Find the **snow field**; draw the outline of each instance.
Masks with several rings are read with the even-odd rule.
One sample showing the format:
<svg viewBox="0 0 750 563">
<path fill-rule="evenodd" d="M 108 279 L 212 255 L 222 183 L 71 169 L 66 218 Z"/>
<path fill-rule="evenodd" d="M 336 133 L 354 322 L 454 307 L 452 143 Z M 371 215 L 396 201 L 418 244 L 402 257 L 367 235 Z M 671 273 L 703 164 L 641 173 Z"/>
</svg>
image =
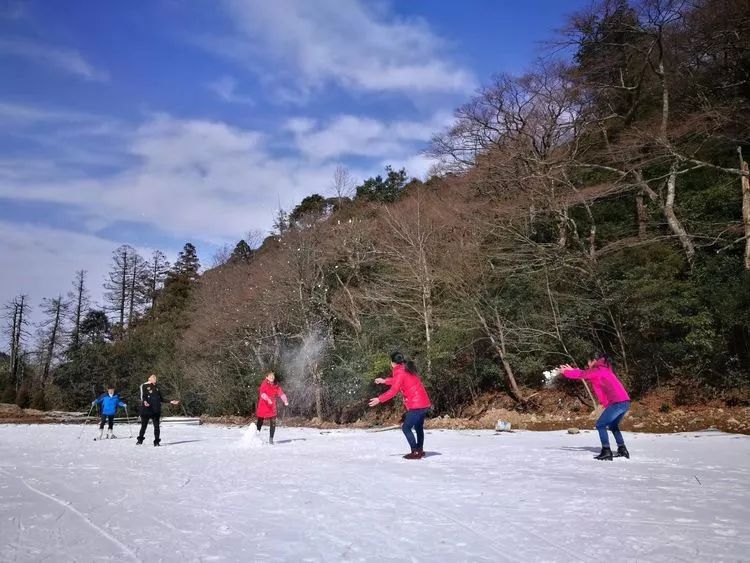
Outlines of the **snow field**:
<svg viewBox="0 0 750 563">
<path fill-rule="evenodd" d="M 261 444 L 243 428 L 162 425 L 162 448 L 153 448 L 150 433 L 141 447 L 132 439 L 93 441 L 99 430 L 88 426 L 79 441 L 80 426 L 48 425 L 0 425 L 0 561 L 431 561 L 750 561 L 750 437 L 710 432 L 666 435 L 624 434 L 633 458 L 602 462 L 591 459 L 598 451 L 597 433 L 454 431 L 428 431 L 426 441 L 427 458 L 417 461 L 403 460 L 408 448 L 400 431 L 378 432 L 277 428 L 275 447 Z M 117 436 L 129 436 L 121 424 Z"/>
</svg>

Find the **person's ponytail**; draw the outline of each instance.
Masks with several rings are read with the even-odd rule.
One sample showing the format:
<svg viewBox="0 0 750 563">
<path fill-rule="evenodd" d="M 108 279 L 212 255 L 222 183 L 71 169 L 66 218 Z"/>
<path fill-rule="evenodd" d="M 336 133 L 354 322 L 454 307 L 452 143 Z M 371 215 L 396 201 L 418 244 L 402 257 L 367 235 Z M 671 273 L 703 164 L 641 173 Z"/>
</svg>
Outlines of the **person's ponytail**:
<svg viewBox="0 0 750 563">
<path fill-rule="evenodd" d="M 401 352 L 395 351 L 390 356 L 392 362 L 396 364 L 404 365 L 406 371 L 414 375 L 418 375 L 416 364 L 411 359 L 407 360 L 405 356 Z"/>
</svg>

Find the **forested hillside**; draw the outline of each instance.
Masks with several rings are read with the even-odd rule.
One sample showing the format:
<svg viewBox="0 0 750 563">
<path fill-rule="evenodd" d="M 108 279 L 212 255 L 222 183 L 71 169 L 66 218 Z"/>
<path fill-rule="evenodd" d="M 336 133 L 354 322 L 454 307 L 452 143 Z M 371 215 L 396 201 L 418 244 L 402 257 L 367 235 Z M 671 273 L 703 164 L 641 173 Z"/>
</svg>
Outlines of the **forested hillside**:
<svg viewBox="0 0 750 563">
<path fill-rule="evenodd" d="M 521 75 L 496 75 L 456 112 L 452 127 L 436 133 L 428 152 L 437 162 L 428 180 L 409 179 L 408 171 L 391 169 L 356 186 L 343 168 L 333 177 L 331 194 L 313 194 L 275 219 L 275 232 L 261 241 L 241 241 L 201 274 L 195 250 L 189 243 L 171 268 L 160 253 L 144 260 L 128 247 L 116 249 L 106 308 L 87 303 L 85 273 L 81 273 L 70 292 L 44 302 L 45 325 L 31 328 L 24 319 L 29 300 L 23 295 L 6 306 L 10 355 L 0 356 L 2 401 L 41 407 L 81 408 L 90 402 L 93 389 L 111 381 L 131 394 L 150 372 L 156 372 L 191 414 L 248 414 L 254 410 L 258 384 L 267 370 L 277 370 L 297 415 L 349 422 L 361 416 L 374 389 L 372 380 L 387 371 L 389 352 L 398 348 L 416 360 L 438 413 L 454 414 L 484 393 L 508 393 L 520 410 L 535 410 L 543 383 L 542 370 L 563 363 L 580 363 L 592 349 L 610 353 L 623 380 L 637 398 L 657 388 L 673 387 L 684 404 L 718 397 L 736 404 L 750 404 L 750 194 L 747 159 L 750 154 L 750 4 L 745 0 L 610 0 L 572 17 L 543 50 L 547 55 Z"/>
</svg>

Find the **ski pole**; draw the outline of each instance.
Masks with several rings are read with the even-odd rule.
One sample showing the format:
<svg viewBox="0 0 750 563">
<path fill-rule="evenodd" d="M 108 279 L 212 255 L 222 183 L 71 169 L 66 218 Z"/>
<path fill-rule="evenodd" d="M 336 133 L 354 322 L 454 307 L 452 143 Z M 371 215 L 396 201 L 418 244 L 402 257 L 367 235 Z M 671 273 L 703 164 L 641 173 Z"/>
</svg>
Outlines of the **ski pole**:
<svg viewBox="0 0 750 563">
<path fill-rule="evenodd" d="M 83 425 L 82 424 L 82 429 L 78 437 L 79 441 L 82 437 L 83 433 L 85 429 L 85 425 L 86 425 L 89 419 L 94 408 L 94 403 L 92 403 L 89 411 Z"/>
<path fill-rule="evenodd" d="M 125 406 L 126 419 L 128 423 L 130 438 L 134 437 L 133 436 L 132 431 L 132 427 L 130 422 L 128 413 L 127 406 Z"/>
</svg>

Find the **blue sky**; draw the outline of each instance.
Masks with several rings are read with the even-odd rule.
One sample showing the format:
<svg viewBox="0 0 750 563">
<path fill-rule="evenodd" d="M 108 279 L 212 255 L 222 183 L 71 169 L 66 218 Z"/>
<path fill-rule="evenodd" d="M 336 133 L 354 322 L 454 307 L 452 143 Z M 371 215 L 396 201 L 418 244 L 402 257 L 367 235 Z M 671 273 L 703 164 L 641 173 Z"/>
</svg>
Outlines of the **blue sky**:
<svg viewBox="0 0 750 563">
<path fill-rule="evenodd" d="M 424 177 L 432 163 L 420 153 L 432 134 L 449 125 L 452 111 L 495 73 L 523 71 L 541 52 L 539 44 L 562 25 L 567 14 L 590 3 L 586 0 L 367 1 L 363 0 L 154 0 L 147 2 L 0 0 L 0 299 L 3 303 L 19 292 L 29 293 L 34 301 L 66 291 L 76 269 L 89 269 L 92 285 L 98 286 L 108 268 L 111 250 L 125 241 L 145 251 L 158 247 L 173 257 L 186 240 L 195 243 L 205 266 L 218 246 L 232 244 L 252 231 L 268 232 L 278 203 L 289 209 L 310 193 L 330 194 L 335 166 L 345 165 L 357 181 L 380 172 L 386 163 L 405 167 L 413 176 Z"/>
</svg>

